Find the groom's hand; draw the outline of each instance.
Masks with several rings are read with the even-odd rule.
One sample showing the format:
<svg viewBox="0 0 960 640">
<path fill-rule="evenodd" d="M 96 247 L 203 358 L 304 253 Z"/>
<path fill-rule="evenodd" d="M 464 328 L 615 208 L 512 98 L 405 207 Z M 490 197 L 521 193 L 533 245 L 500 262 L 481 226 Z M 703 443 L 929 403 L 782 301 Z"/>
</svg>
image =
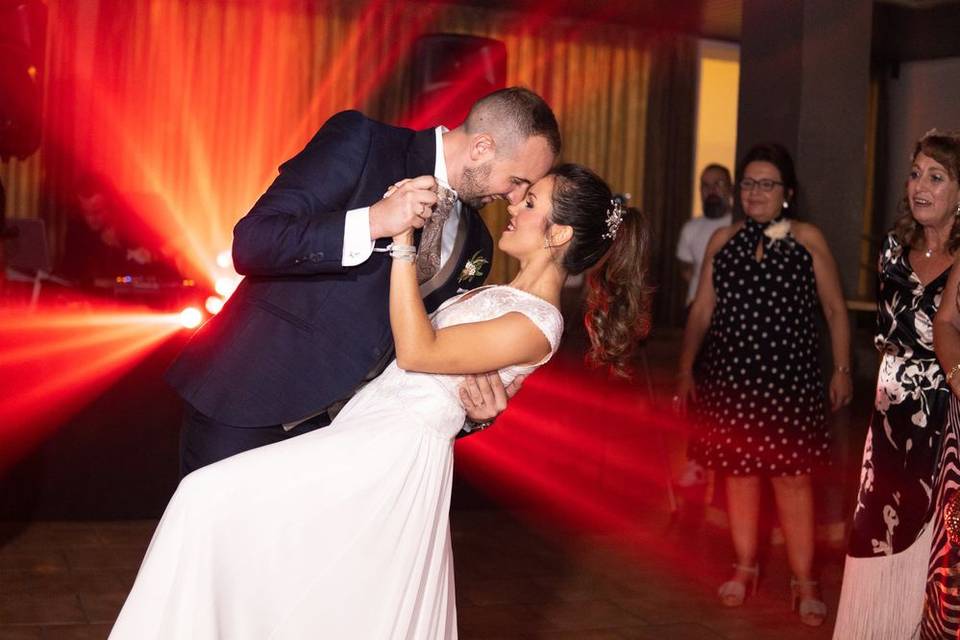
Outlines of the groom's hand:
<svg viewBox="0 0 960 640">
<path fill-rule="evenodd" d="M 383 199 L 372 205 L 369 210 L 370 232 L 372 241 L 380 238 L 396 236 L 407 229 L 422 227 L 432 214 L 433 208 L 437 201 L 436 181 L 433 176 L 425 175 L 410 179 L 403 180 L 389 188 Z"/>
<path fill-rule="evenodd" d="M 487 422 L 496 418 L 506 407 L 509 399 L 515 395 L 522 385 L 526 376 L 518 376 L 505 388 L 497 372 L 483 374 L 465 376 L 459 390 L 462 404 L 470 421 L 477 423 Z"/>
</svg>

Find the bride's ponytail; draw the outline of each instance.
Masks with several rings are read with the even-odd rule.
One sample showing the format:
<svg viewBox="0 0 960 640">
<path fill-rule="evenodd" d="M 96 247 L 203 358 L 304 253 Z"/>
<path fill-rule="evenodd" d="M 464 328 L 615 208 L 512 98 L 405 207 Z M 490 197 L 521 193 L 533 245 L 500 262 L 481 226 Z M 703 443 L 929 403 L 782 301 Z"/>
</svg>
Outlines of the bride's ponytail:
<svg viewBox="0 0 960 640">
<path fill-rule="evenodd" d="M 625 210 L 612 245 L 595 270 L 590 273 L 585 322 L 591 344 L 587 360 L 596 365 L 609 365 L 615 374 L 629 376 L 630 365 L 638 343 L 649 333 L 651 290 L 647 282 L 647 259 L 649 243 L 648 224 L 639 210 L 631 208 Z"/>
<path fill-rule="evenodd" d="M 588 278 L 590 290 L 588 295 L 585 321 L 591 345 L 587 358 L 593 365 L 608 365 L 617 375 L 628 376 L 637 343 L 649 333 L 650 323 L 649 317 L 651 290 L 647 282 L 647 261 L 649 234 L 645 217 L 637 209 L 625 209 L 614 200 L 610 188 L 601 178 L 585 167 L 567 163 L 556 168 L 550 173 L 555 176 L 552 222 L 572 226 L 574 233 L 563 257 L 563 267 L 572 276 L 598 265 Z"/>
</svg>

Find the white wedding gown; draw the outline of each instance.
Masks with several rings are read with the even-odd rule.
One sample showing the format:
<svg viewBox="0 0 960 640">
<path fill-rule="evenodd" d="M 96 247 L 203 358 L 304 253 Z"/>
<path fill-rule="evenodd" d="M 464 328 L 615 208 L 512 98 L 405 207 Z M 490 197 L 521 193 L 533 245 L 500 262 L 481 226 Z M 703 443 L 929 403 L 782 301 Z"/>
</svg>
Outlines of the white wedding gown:
<svg viewBox="0 0 960 640">
<path fill-rule="evenodd" d="M 240 454 L 190 474 L 180 484 L 162 518 L 110 639 L 223 639 L 230 640 L 303 639 L 360 640 L 457 638 L 449 514 L 454 439 L 466 417 L 456 393 L 461 377 L 405 372 L 392 363 L 347 404 L 330 426 L 286 441 Z M 511 287 L 495 286 L 447 301 L 431 318 L 435 327 L 487 320 L 513 311 L 526 315 L 543 331 L 555 353 L 563 329 L 559 311 L 542 299 Z M 525 366 L 500 370 L 504 385 L 537 367 Z"/>
</svg>

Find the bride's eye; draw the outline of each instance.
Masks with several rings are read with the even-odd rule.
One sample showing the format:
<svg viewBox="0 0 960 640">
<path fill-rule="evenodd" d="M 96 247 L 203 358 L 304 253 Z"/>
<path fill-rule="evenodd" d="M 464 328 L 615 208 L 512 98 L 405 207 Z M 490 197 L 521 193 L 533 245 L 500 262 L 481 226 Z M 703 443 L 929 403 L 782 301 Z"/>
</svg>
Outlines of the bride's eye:
<svg viewBox="0 0 960 640">
<path fill-rule="evenodd" d="M 531 209 L 533 208 L 533 204 L 532 200 L 528 199 L 525 202 L 526 208 Z"/>
</svg>

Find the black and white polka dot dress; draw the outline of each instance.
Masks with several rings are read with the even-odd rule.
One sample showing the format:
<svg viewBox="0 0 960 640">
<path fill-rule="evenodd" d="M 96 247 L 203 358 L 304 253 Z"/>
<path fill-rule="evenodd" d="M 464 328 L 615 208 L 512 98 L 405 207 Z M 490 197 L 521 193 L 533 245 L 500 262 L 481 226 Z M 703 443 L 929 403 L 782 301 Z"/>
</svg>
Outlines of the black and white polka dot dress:
<svg viewBox="0 0 960 640">
<path fill-rule="evenodd" d="M 733 475 L 758 475 L 773 476 L 805 474 L 828 459 L 829 437 L 825 420 L 825 395 L 818 358 L 818 337 L 814 317 L 818 305 L 812 255 L 790 234 L 789 221 L 782 219 L 761 225 L 748 218 L 742 227 L 713 258 L 713 273 L 716 303 L 712 317 L 702 373 L 698 381 L 698 412 L 703 425 L 691 446 L 691 455 L 709 468 Z M 757 260 L 757 245 L 763 242 L 763 256 Z"/>
</svg>

